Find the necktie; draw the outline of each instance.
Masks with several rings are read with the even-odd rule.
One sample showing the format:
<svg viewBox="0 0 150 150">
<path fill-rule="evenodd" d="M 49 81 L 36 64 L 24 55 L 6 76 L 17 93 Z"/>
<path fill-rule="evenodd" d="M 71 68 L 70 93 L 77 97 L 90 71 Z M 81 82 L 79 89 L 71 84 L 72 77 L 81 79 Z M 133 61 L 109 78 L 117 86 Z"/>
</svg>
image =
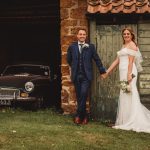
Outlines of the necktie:
<svg viewBox="0 0 150 150">
<path fill-rule="evenodd" d="M 80 45 L 79 52 L 82 53 L 82 50 L 83 44 L 78 44 Z"/>
</svg>

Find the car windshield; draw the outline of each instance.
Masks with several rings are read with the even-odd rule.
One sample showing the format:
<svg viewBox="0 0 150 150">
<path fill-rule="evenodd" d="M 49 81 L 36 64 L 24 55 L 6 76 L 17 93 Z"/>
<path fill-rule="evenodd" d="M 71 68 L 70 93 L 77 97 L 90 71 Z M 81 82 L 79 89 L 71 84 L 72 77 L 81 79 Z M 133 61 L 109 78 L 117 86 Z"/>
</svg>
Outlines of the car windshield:
<svg viewBox="0 0 150 150">
<path fill-rule="evenodd" d="M 39 65 L 36 66 L 32 65 L 34 66 L 30 65 L 32 66 L 28 65 L 23 65 L 17 66 L 17 65 L 15 66 L 10 66 L 6 67 L 6 68 L 3 73 L 3 75 L 7 75 L 12 74 L 10 75 L 15 74 L 13 75 L 20 74 L 31 74 L 38 75 L 49 76 L 49 67 L 47 66 L 39 66 L 41 65 L 37 66 Z"/>
</svg>

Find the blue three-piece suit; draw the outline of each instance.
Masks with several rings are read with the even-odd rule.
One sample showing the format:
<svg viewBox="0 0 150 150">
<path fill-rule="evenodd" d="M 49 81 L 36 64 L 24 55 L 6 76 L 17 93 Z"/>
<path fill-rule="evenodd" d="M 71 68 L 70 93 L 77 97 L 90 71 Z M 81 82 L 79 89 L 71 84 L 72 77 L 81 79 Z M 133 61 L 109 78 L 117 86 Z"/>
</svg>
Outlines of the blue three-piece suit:
<svg viewBox="0 0 150 150">
<path fill-rule="evenodd" d="M 67 54 L 67 61 L 71 68 L 71 77 L 73 84 L 74 82 L 76 92 L 77 100 L 77 116 L 81 118 L 82 119 L 85 117 L 87 117 L 86 110 L 86 102 L 88 94 L 89 89 L 93 78 L 93 73 L 92 60 L 94 60 L 99 71 L 101 75 L 102 74 L 106 72 L 100 59 L 97 53 L 93 44 L 86 44 L 83 49 L 82 47 L 82 51 L 80 54 L 79 50 L 79 46 L 77 41 L 69 46 Z"/>
</svg>

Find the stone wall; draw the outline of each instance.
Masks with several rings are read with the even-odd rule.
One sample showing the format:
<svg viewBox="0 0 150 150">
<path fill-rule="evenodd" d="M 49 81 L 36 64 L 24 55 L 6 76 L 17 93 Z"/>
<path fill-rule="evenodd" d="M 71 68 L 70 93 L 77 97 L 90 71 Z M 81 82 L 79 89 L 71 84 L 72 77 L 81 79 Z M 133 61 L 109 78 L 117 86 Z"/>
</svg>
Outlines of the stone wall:
<svg viewBox="0 0 150 150">
<path fill-rule="evenodd" d="M 67 47 L 68 49 L 69 44 L 76 40 L 76 31 L 79 27 L 83 27 L 87 29 L 88 29 L 88 23 L 87 19 L 85 15 L 87 10 L 87 0 L 60 0 L 60 5 L 61 23 L 61 43 L 62 61 L 61 65 L 62 79 L 62 92 L 61 90 L 62 108 L 63 108 L 65 112 L 72 113 L 75 111 L 76 107 L 76 97 L 74 87 L 71 81 L 70 76 L 70 72 L 69 67 L 66 61 Z"/>
</svg>

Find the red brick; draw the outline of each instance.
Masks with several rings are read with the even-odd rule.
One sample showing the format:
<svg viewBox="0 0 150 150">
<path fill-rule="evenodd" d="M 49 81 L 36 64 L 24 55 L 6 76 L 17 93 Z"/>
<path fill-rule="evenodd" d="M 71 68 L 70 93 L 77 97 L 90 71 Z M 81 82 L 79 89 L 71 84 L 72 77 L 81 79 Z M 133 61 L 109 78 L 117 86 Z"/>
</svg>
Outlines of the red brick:
<svg viewBox="0 0 150 150">
<path fill-rule="evenodd" d="M 85 14 L 86 10 L 86 8 L 81 8 L 83 9 L 76 8 L 78 9 L 72 9 L 70 13 L 70 17 L 73 19 L 85 19 L 86 18 Z"/>
<path fill-rule="evenodd" d="M 62 8 L 60 12 L 61 16 L 62 21 L 64 19 L 68 19 L 69 17 L 69 10 L 65 8 L 63 8 L 63 10 Z"/>
<path fill-rule="evenodd" d="M 68 92 L 64 89 L 62 89 L 61 94 L 61 99 L 62 103 L 68 103 L 69 96 Z"/>
<path fill-rule="evenodd" d="M 62 76 L 70 75 L 69 66 L 62 66 L 61 69 Z"/>
<path fill-rule="evenodd" d="M 60 7 L 63 8 L 69 8 L 73 6 L 78 2 L 76 0 L 76 2 L 72 0 L 60 0 Z"/>
<path fill-rule="evenodd" d="M 74 41 L 76 41 L 76 36 L 62 36 L 61 43 L 64 45 L 69 45 Z"/>
<path fill-rule="evenodd" d="M 64 36 L 69 35 L 69 28 L 68 27 L 64 27 L 64 25 L 61 29 L 61 36 Z"/>
<path fill-rule="evenodd" d="M 61 25 L 61 27 L 72 26 L 76 26 L 77 24 L 77 20 L 62 20 Z"/>
</svg>

